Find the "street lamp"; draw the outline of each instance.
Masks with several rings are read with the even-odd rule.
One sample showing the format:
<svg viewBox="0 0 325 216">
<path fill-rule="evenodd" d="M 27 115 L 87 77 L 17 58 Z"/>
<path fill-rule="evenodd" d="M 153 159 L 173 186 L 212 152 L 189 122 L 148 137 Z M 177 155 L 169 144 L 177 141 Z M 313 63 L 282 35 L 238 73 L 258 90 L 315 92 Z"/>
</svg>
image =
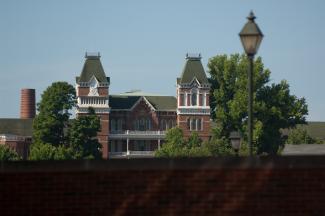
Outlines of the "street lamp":
<svg viewBox="0 0 325 216">
<path fill-rule="evenodd" d="M 263 38 L 263 35 L 257 24 L 254 21 L 256 17 L 255 16 L 252 10 L 247 18 L 248 20 L 239 34 L 240 38 L 246 54 L 247 54 L 249 61 L 249 65 L 250 65 L 248 73 L 248 136 L 249 152 L 251 157 L 253 153 L 252 148 L 252 138 L 253 130 L 252 121 L 253 117 L 252 112 L 253 114 L 253 64 L 254 56 L 257 52 L 261 42 Z"/>
<path fill-rule="evenodd" d="M 234 150 L 236 154 L 236 156 L 238 156 L 238 152 L 240 148 L 242 137 L 240 133 L 236 131 L 232 131 L 234 132 L 231 132 L 229 137 L 231 142 L 232 147 Z"/>
</svg>

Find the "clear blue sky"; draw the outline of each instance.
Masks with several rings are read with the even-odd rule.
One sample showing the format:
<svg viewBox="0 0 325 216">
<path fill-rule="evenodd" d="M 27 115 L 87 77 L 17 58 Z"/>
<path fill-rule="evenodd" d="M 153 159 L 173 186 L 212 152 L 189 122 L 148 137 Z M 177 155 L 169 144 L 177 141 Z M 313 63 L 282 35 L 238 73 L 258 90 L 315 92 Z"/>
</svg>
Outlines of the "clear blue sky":
<svg viewBox="0 0 325 216">
<path fill-rule="evenodd" d="M 33 1 L 1 0 L 0 7 L 0 75 L 0 117 L 19 117 L 20 88 L 36 88 L 38 101 L 42 91 L 53 82 L 63 80 L 74 84 L 75 76 L 80 74 L 84 60 L 84 51 L 101 51 L 102 62 L 107 75 L 111 77 L 110 93 L 118 93 L 134 89 L 167 95 L 175 95 L 175 83 L 184 65 L 184 57 L 187 52 L 201 52 L 205 67 L 209 58 L 218 54 L 231 54 L 243 51 L 238 34 L 245 22 L 249 11 L 253 9 L 257 17 L 257 22 L 265 36 L 258 54 L 262 56 L 266 67 L 272 70 L 271 82 L 278 82 L 283 79 L 287 79 L 291 87 L 291 92 L 299 97 L 305 97 L 309 106 L 308 120 L 325 121 L 325 98 L 324 94 L 325 70 L 325 0 L 288 0 L 284 1 L 268 0 L 191 0 L 181 1 L 171 0 L 157 1 L 149 0 L 126 1 L 122 0 L 116 1 L 77 0 Z"/>
</svg>

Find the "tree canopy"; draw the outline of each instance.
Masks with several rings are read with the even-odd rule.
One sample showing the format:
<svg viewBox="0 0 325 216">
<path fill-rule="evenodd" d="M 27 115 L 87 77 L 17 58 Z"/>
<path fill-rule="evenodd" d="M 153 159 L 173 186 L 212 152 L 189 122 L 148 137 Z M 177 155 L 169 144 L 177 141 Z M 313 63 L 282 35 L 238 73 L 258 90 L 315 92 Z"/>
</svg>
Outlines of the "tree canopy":
<svg viewBox="0 0 325 216">
<path fill-rule="evenodd" d="M 74 154 L 74 157 L 78 159 L 85 158 L 101 158 L 101 146 L 96 137 L 97 133 L 100 129 L 100 121 L 99 117 L 95 114 L 95 110 L 90 107 L 88 115 L 81 116 L 74 120 L 70 127 L 68 132 L 69 144 Z"/>
<path fill-rule="evenodd" d="M 97 133 L 100 129 L 100 121 L 98 116 L 96 116 L 94 109 L 90 108 L 88 115 L 79 116 L 77 119 L 69 120 L 70 115 L 69 111 L 76 105 L 76 94 L 73 86 L 65 82 L 55 82 L 43 92 L 41 102 L 37 105 L 39 113 L 34 120 L 33 125 L 33 143 L 30 152 L 29 159 L 34 160 L 53 160 L 76 159 L 82 159 L 101 158 L 101 146 L 96 138 Z"/>
<path fill-rule="evenodd" d="M 64 132 L 64 128 L 68 127 L 68 121 L 71 114 L 69 112 L 76 104 L 76 95 L 74 87 L 66 82 L 55 82 L 45 90 L 42 95 L 41 101 L 37 105 L 38 114 L 35 118 L 33 124 L 33 143 L 39 143 L 43 144 L 46 143 L 55 146 L 66 144 L 66 138 Z"/>
<path fill-rule="evenodd" d="M 256 154 L 268 153 L 266 154 L 276 154 L 285 141 L 281 135 L 280 129 L 287 128 L 293 128 L 298 124 L 302 124 L 306 123 L 306 117 L 308 110 L 306 102 L 304 98 L 299 98 L 290 94 L 289 85 L 285 80 L 277 84 L 269 84 L 271 71 L 265 68 L 260 57 L 254 61 L 253 82 L 253 93 L 254 103 L 253 107 L 254 125 L 254 131 L 253 138 L 255 141 Z M 245 55 L 234 54 L 229 56 L 225 55 L 220 55 L 213 57 L 209 60 L 208 67 L 211 78 L 210 81 L 212 85 L 211 92 L 211 102 L 212 116 L 217 125 L 214 131 L 215 137 L 219 139 L 227 139 L 231 131 L 240 131 L 245 134 L 247 126 L 247 101 L 248 96 L 247 89 L 247 80 L 248 60 Z"/>
</svg>

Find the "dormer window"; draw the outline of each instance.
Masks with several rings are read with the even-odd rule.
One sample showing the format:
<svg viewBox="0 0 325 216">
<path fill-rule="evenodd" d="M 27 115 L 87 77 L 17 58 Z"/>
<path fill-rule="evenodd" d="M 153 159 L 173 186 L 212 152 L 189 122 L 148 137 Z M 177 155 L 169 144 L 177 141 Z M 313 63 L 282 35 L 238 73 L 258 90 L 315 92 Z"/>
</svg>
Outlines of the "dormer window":
<svg viewBox="0 0 325 216">
<path fill-rule="evenodd" d="M 93 76 L 89 84 L 90 88 L 89 87 L 89 92 L 88 96 L 99 96 L 98 92 L 98 88 L 99 84 L 96 78 Z"/>
</svg>

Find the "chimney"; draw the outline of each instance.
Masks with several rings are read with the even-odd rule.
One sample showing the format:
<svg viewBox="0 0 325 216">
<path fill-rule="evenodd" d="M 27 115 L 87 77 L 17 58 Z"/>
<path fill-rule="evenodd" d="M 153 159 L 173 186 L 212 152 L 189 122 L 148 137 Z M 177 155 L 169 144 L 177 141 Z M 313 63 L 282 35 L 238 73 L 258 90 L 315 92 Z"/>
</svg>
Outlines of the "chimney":
<svg viewBox="0 0 325 216">
<path fill-rule="evenodd" d="M 21 99 L 20 114 L 20 118 L 23 119 L 29 119 L 34 118 L 36 113 L 35 108 L 35 89 L 22 89 L 21 92 Z"/>
</svg>

